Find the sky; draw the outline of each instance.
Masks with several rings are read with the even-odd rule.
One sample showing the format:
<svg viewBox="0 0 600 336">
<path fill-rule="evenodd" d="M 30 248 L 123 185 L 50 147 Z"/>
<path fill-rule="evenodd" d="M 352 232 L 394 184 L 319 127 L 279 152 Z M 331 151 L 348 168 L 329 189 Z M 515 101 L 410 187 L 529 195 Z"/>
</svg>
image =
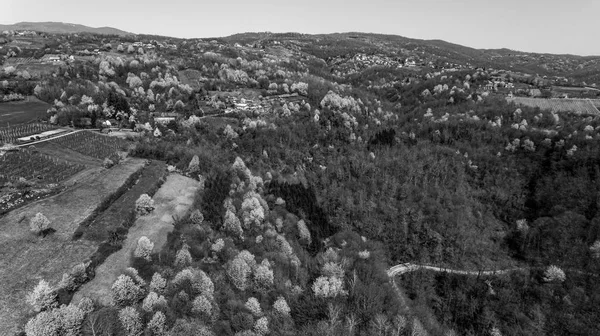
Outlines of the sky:
<svg viewBox="0 0 600 336">
<path fill-rule="evenodd" d="M 100 1 L 78 0 L 0 0 L 0 24 L 10 24 L 23 21 L 55 21 L 81 24 L 93 27 L 109 26 L 131 32 L 188 38 L 219 37 L 244 32 L 296 32 L 312 34 L 343 32 L 365 32 L 391 34 L 420 39 L 439 39 L 475 48 L 507 48 L 519 51 L 585 55 L 600 55 L 600 31 L 597 27 L 600 0 L 571 0 L 567 1 L 547 0 L 412 0 L 295 0 L 280 1 L 270 0 L 104 0 Z"/>
</svg>

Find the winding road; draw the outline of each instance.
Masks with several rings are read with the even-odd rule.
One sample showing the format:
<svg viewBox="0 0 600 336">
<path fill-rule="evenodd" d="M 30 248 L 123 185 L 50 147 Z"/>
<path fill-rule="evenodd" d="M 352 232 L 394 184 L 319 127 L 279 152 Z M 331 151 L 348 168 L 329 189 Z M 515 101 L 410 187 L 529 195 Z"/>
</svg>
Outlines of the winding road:
<svg viewBox="0 0 600 336">
<path fill-rule="evenodd" d="M 419 270 L 429 270 L 438 272 L 442 272 L 455 274 L 468 275 L 481 275 L 486 276 L 495 275 L 499 275 L 518 270 L 523 270 L 526 268 L 512 268 L 500 270 L 478 271 L 474 271 L 456 270 L 445 268 L 425 265 L 421 265 L 409 263 L 406 263 L 393 266 L 387 271 L 388 276 L 391 277 L 402 274 Z"/>
</svg>

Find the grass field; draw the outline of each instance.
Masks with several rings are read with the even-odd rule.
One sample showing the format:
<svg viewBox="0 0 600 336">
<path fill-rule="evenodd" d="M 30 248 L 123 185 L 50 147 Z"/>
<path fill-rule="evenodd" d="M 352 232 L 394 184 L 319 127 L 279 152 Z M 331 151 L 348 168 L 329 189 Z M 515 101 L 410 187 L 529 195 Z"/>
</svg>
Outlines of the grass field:
<svg viewBox="0 0 600 336">
<path fill-rule="evenodd" d="M 154 211 L 148 215 L 138 218 L 130 229 L 122 249 L 111 255 L 96 270 L 96 278 L 82 286 L 72 299 L 75 304 L 84 296 L 95 299 L 104 304 L 110 304 L 110 288 L 116 279 L 131 263 L 132 254 L 136 247 L 139 238 L 145 236 L 155 243 L 154 252 L 159 251 L 166 242 L 168 233 L 173 230 L 174 217 L 183 217 L 191 207 L 200 184 L 195 180 L 177 174 L 173 174 L 168 176 L 166 181 L 153 197 L 156 207 Z"/>
<path fill-rule="evenodd" d="M 72 241 L 72 235 L 82 221 L 89 217 L 102 202 L 116 192 L 129 178 L 143 167 L 145 161 L 140 159 L 128 159 L 122 163 L 108 170 L 100 168 L 98 173 L 87 175 L 65 191 L 55 196 L 32 203 L 12 211 L 0 218 L 0 281 L 0 335 L 12 335 L 20 329 L 32 312 L 25 302 L 25 295 L 43 278 L 55 285 L 66 271 L 76 264 L 82 262 L 96 251 L 97 244 L 85 240 Z M 43 213 L 51 222 L 51 226 L 56 232 L 44 238 L 32 235 L 29 230 L 29 220 L 38 212 Z"/>
<path fill-rule="evenodd" d="M 12 125 L 20 124 L 47 118 L 46 117 L 46 111 L 52 106 L 34 97 L 30 96 L 23 101 L 7 102 L 0 103 L 0 127 L 4 127 Z"/>
<path fill-rule="evenodd" d="M 109 233 L 121 228 L 128 228 L 133 222 L 135 203 L 141 194 L 154 194 L 158 188 L 159 184 L 166 174 L 166 163 L 159 161 L 153 161 L 143 169 L 141 175 L 133 186 L 122 195 L 89 224 L 88 224 L 77 229 L 82 234 L 82 238 L 88 240 L 98 242 L 102 242 L 109 239 Z"/>
</svg>

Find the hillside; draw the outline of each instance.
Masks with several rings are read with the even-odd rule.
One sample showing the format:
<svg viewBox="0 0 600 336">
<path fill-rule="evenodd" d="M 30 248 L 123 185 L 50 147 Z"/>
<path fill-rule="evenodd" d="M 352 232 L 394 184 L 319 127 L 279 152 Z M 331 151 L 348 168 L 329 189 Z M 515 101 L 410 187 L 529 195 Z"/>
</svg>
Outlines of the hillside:
<svg viewBox="0 0 600 336">
<path fill-rule="evenodd" d="M 0 234 L 18 259 L 0 264 L 10 291 L 0 297 L 0 321 L 27 336 L 80 335 L 214 336 L 513 335 L 600 335 L 600 174 L 600 104 L 599 57 L 526 53 L 506 49 L 480 50 L 443 41 L 354 32 L 333 34 L 245 33 L 225 37 L 184 39 L 146 35 L 42 34 L 9 31 L 1 39 L 0 116 L 11 122 L 0 130 L 4 153 L 0 151 L 0 209 L 7 213 Z M 34 95 L 41 113 L 14 113 Z M 62 246 L 86 247 L 84 253 L 55 253 Z M 171 183 L 174 177 L 184 185 L 197 184 L 195 192 Z"/>
<path fill-rule="evenodd" d="M 118 36 L 134 35 L 134 34 L 110 27 L 100 27 L 96 28 L 90 27 L 84 25 L 59 22 L 20 22 L 9 25 L 0 25 L 0 31 L 11 30 L 28 30 L 40 32 L 65 34 L 80 33 L 84 33 L 82 32 L 106 35 L 120 35 Z"/>
</svg>

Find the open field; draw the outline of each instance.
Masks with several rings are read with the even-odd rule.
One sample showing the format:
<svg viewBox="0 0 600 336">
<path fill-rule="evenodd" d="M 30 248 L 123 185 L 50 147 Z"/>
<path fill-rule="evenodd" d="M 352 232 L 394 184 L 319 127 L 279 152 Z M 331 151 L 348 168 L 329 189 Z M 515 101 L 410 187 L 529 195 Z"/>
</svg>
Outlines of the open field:
<svg viewBox="0 0 600 336">
<path fill-rule="evenodd" d="M 79 180 L 65 191 L 55 196 L 41 200 L 12 211 L 0 218 L 0 281 L 0 329 L 3 335 L 13 334 L 22 326 L 31 312 L 24 299 L 27 293 L 42 277 L 55 285 L 66 271 L 76 264 L 82 262 L 96 251 L 97 245 L 88 241 L 72 241 L 71 236 L 80 223 L 90 216 L 105 199 L 109 198 L 134 174 L 143 168 L 145 160 L 137 159 L 128 159 L 120 164 L 108 170 L 100 168 L 98 174 L 90 174 Z M 34 236 L 29 230 L 29 220 L 38 212 L 43 213 L 51 222 L 51 226 L 56 232 L 44 238 Z"/>
<path fill-rule="evenodd" d="M 110 288 L 118 276 L 131 264 L 132 254 L 136 247 L 139 238 L 145 236 L 155 243 L 153 252 L 159 251 L 166 242 L 168 233 L 173 229 L 174 218 L 184 216 L 193 204 L 195 195 L 200 186 L 197 181 L 177 174 L 173 174 L 168 176 L 166 181 L 153 197 L 156 207 L 154 211 L 148 215 L 138 218 L 130 229 L 122 249 L 109 256 L 104 263 L 96 269 L 96 278 L 82 286 L 72 299 L 76 303 L 85 296 L 95 299 L 104 304 L 110 303 Z"/>
<path fill-rule="evenodd" d="M 516 97 L 512 98 L 507 98 L 507 102 L 523 105 L 530 107 L 537 107 L 544 110 L 548 110 L 556 113 L 563 112 L 570 112 L 583 115 L 600 115 L 600 112 L 593 101 L 588 99 L 545 99 L 537 98 Z"/>
<path fill-rule="evenodd" d="M 34 97 L 30 96 L 23 101 L 7 102 L 0 103 L 0 126 L 6 126 L 25 123 L 45 118 L 46 116 L 46 112 L 50 107 L 50 105 Z"/>
</svg>

